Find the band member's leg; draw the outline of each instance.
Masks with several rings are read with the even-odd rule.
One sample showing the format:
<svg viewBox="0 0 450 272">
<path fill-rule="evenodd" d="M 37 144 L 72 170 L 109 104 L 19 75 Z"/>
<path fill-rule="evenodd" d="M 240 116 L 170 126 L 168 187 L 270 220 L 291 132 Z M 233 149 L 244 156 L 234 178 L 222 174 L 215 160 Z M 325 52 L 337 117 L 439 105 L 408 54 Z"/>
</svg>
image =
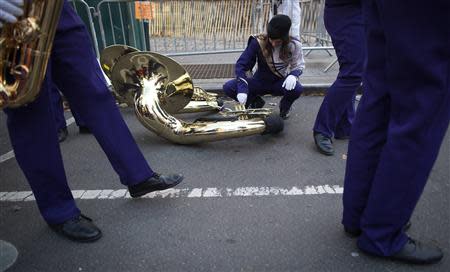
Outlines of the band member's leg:
<svg viewBox="0 0 450 272">
<path fill-rule="evenodd" d="M 269 87 L 266 86 L 266 91 L 264 88 L 264 84 L 265 83 L 260 80 L 256 79 L 249 79 L 247 80 L 248 84 L 248 96 L 246 105 L 247 109 L 252 103 L 255 99 L 256 97 L 269 93 Z M 223 87 L 224 93 L 229 97 L 237 101 L 237 88 L 238 80 L 236 79 L 232 79 L 224 84 Z"/>
<path fill-rule="evenodd" d="M 341 119 L 336 126 L 336 128 L 334 132 L 334 137 L 337 139 L 347 139 L 350 137 L 351 129 L 355 115 L 355 96 L 353 96 L 353 98 L 347 103 L 347 107 Z"/>
<path fill-rule="evenodd" d="M 70 109 L 73 117 L 74 117 L 76 125 L 81 128 L 87 128 L 86 122 L 84 122 L 80 115 L 75 109 L 71 107 Z"/>
<path fill-rule="evenodd" d="M 299 82 L 297 82 L 295 88 L 292 90 L 286 90 L 282 85 L 284 81 L 284 78 L 283 80 L 279 80 L 273 83 L 270 89 L 272 95 L 277 96 L 283 96 L 280 102 L 279 109 L 280 107 L 280 112 L 281 116 L 284 112 L 287 116 L 288 115 L 292 105 L 300 96 L 303 90 L 303 88 Z"/>
<path fill-rule="evenodd" d="M 425 185 L 440 148 L 444 135 L 448 128 L 450 113 L 450 75 L 449 71 L 450 59 L 448 52 L 449 40 L 448 19 L 447 15 L 450 10 L 450 4 L 443 0 L 432 6 L 423 6 L 418 0 L 404 4 L 394 1 L 371 1 L 363 2 L 368 22 L 368 44 L 369 54 L 364 94 L 356 118 L 358 126 L 352 130 L 349 158 L 345 186 L 344 209 L 344 223 L 355 224 L 353 220 L 359 216 L 362 232 L 357 245 L 366 252 L 382 256 L 391 256 L 403 248 L 409 240 L 402 228 L 410 218 Z M 378 123 L 378 119 L 366 119 L 358 114 L 363 113 L 366 117 L 370 110 L 366 101 L 372 101 L 375 96 L 380 97 L 379 112 L 375 117 L 388 116 L 382 122 L 384 138 L 364 138 L 371 139 L 362 150 L 358 150 L 362 144 L 359 137 L 353 143 L 353 137 L 365 128 L 360 123 Z M 373 164 L 365 163 L 357 165 L 354 161 L 366 156 Z M 430 37 L 426 43 L 418 43 L 411 47 L 419 37 Z M 361 210 L 361 201 L 365 199 L 365 207 Z M 373 58 L 382 54 L 389 57 Z M 360 174 L 369 170 L 370 174 Z M 411 28 L 406 28 L 407 25 L 415 25 Z"/>
<path fill-rule="evenodd" d="M 44 219 L 50 224 L 59 224 L 80 214 L 67 183 L 56 131 L 55 118 L 55 111 L 52 105 L 50 96 L 53 85 L 51 81 L 51 77 L 47 76 L 43 84 L 40 94 L 36 100 L 25 107 L 4 110 L 8 115 L 7 123 L 11 141 L 15 154 L 18 163 L 25 175 L 30 185 L 36 199 L 37 204 Z"/>
<path fill-rule="evenodd" d="M 55 119 L 57 131 L 61 130 L 66 128 L 66 123 L 64 115 L 64 110 L 62 102 L 62 98 L 60 93 L 57 87 L 53 85 L 51 89 L 51 95 L 50 95 L 54 111 L 55 111 Z"/>
<path fill-rule="evenodd" d="M 349 110 L 353 111 L 352 101 L 356 91 L 360 87 L 362 80 L 363 65 L 365 56 L 364 35 L 364 30 L 360 4 L 336 5 L 327 4 L 325 8 L 324 19 L 327 30 L 330 33 L 339 63 L 339 73 L 336 80 L 328 90 L 323 102 L 319 110 L 314 127 L 314 133 L 320 133 L 329 138 L 335 137 L 335 131 L 339 128 L 338 124 L 342 121 L 348 121 L 348 123 L 340 123 L 346 127 L 351 125 L 351 121 L 348 117 Z M 354 112 L 350 112 L 351 117 Z"/>
<path fill-rule="evenodd" d="M 365 92 L 358 106 L 349 142 L 347 163 L 344 184 L 344 193 L 343 198 L 344 210 L 342 223 L 348 230 L 360 230 L 361 226 L 360 224 L 361 216 L 365 208 L 377 165 L 378 165 L 382 148 L 387 138 L 387 133 L 390 111 L 391 110 L 385 73 L 386 65 L 385 56 L 383 50 L 376 50 L 385 46 L 384 41 L 376 38 L 376 35 L 370 35 L 366 42 L 368 51 L 371 50 L 371 55 L 368 59 L 367 68 L 370 72 L 364 80 Z M 378 24 L 378 27 L 372 27 L 371 32 L 382 36 L 382 30 Z"/>
<path fill-rule="evenodd" d="M 154 175 L 135 142 L 117 107 L 113 98 L 104 82 L 103 75 L 96 60 L 87 30 L 68 2 L 65 2 L 54 43 L 52 54 L 53 76 L 54 81 L 67 98 L 69 103 L 91 130 L 108 157 L 113 167 L 119 175 L 122 183 L 126 185 L 131 185 L 139 183 Z"/>
</svg>

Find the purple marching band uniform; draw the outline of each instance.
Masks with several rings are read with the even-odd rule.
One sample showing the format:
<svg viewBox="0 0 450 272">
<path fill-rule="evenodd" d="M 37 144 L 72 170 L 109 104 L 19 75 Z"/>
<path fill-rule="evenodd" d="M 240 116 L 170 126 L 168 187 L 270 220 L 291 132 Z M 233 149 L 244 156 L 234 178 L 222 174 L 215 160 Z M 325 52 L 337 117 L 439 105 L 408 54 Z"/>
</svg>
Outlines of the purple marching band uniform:
<svg viewBox="0 0 450 272">
<path fill-rule="evenodd" d="M 120 178 L 121 183 L 128 186 L 137 184 L 152 177 L 154 173 L 138 148 L 119 111 L 112 96 L 104 82 L 103 75 L 96 60 L 88 33 L 83 23 L 73 10 L 69 3 L 65 1 L 54 41 L 52 54 L 40 95 L 34 102 L 25 107 L 5 110 L 8 117 L 7 123 L 12 144 L 17 161 L 24 173 L 31 187 L 43 218 L 50 224 L 59 224 L 77 216 L 80 212 L 76 205 L 67 182 L 56 132 L 57 128 L 55 122 L 55 108 L 52 102 L 52 89 L 54 84 L 61 90 L 68 100 L 72 108 L 79 114 L 98 141 Z"/>
<path fill-rule="evenodd" d="M 366 0 L 361 2 L 366 26 L 366 35 L 368 58 L 363 84 L 364 92 L 357 111 L 350 138 L 345 178 L 343 202 L 344 206 L 343 221 L 344 226 L 350 229 L 360 229 L 362 233 L 358 240 L 358 245 L 363 251 L 380 256 L 392 256 L 411 243 L 403 228 L 409 220 L 422 193 L 448 127 L 450 116 L 450 0 L 438 0 L 426 5 L 421 1 Z M 434 261 L 442 258 L 442 254 L 435 253 Z"/>
<path fill-rule="evenodd" d="M 347 138 L 349 137 L 355 111 L 354 106 L 354 99 L 357 89 L 361 86 L 363 67 L 365 57 L 364 30 L 361 5 L 358 0 L 325 0 L 324 18 L 325 26 L 332 40 L 339 63 L 339 72 L 335 81 L 329 89 L 319 110 L 313 129 L 315 133 L 319 133 L 329 138 Z"/>
<path fill-rule="evenodd" d="M 57 86 L 53 85 L 51 91 L 51 98 L 55 115 L 56 127 L 57 131 L 62 131 L 60 130 L 66 129 L 66 120 L 65 120 L 63 104 L 62 97 L 59 90 Z M 76 124 L 79 127 L 86 127 L 85 123 L 77 112 L 71 108 L 71 112 L 73 117 L 74 117 Z"/>
<path fill-rule="evenodd" d="M 248 107 L 256 97 L 268 94 L 276 96 L 283 96 L 280 102 L 280 112 L 288 112 L 292 104 L 300 95 L 302 91 L 302 86 L 297 81 L 295 88 L 289 91 L 282 87 L 285 78 L 290 75 L 297 77 L 301 75 L 305 66 L 303 56 L 301 42 L 292 37 L 289 46 L 291 54 L 288 60 L 284 61 L 280 59 L 279 48 L 275 48 L 270 55 L 264 53 L 265 42 L 261 34 L 258 36 L 251 36 L 248 41 L 248 45 L 237 61 L 235 68 L 237 78 L 229 81 L 223 85 L 223 90 L 228 96 L 236 100 L 237 93 L 246 93 L 248 97 L 246 106 Z M 252 70 L 257 61 L 257 69 L 252 77 L 247 76 L 247 73 Z"/>
</svg>

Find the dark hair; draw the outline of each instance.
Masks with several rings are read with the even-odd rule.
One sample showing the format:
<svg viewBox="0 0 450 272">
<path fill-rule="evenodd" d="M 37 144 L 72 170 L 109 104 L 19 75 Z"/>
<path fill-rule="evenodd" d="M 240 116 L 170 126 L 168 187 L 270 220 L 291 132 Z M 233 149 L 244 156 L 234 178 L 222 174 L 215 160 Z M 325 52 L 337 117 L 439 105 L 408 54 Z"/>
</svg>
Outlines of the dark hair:
<svg viewBox="0 0 450 272">
<path fill-rule="evenodd" d="M 291 42 L 291 38 L 289 34 L 290 29 L 292 24 L 290 18 L 286 15 L 280 14 L 272 17 L 272 18 L 267 25 L 267 34 L 265 38 L 266 42 L 266 49 L 267 53 L 272 53 L 273 49 L 269 39 L 275 40 L 279 39 L 282 40 L 282 43 L 280 51 L 280 57 L 283 61 L 287 61 L 287 60 L 292 54 L 289 49 L 289 43 Z"/>
<path fill-rule="evenodd" d="M 291 38 L 290 36 L 286 36 L 282 38 L 278 38 L 282 40 L 282 44 L 280 50 L 280 59 L 284 61 L 287 61 L 292 55 L 292 53 L 289 48 L 289 43 L 291 42 Z M 265 48 L 263 49 L 267 55 L 271 55 L 273 52 L 273 48 L 269 40 L 269 36 L 267 35 L 262 35 L 263 40 L 264 38 L 265 44 Z"/>
<path fill-rule="evenodd" d="M 267 33 L 270 39 L 281 39 L 289 36 L 290 29 L 292 24 L 291 19 L 286 15 L 280 14 L 272 17 L 267 26 Z"/>
</svg>

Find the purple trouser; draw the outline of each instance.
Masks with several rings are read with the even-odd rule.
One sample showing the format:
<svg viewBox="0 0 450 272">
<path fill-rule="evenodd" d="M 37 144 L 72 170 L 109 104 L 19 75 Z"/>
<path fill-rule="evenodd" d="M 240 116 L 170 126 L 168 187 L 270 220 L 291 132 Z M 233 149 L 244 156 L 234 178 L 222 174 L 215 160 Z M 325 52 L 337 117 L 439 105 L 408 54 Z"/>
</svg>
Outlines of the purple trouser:
<svg viewBox="0 0 450 272">
<path fill-rule="evenodd" d="M 106 85 L 91 45 L 89 35 L 82 22 L 69 4 L 65 2 L 58 27 L 54 42 L 52 54 L 40 95 L 34 102 L 25 107 L 5 110 L 8 116 L 7 122 L 12 145 L 19 165 L 23 171 L 31 187 L 42 215 L 47 222 L 51 224 L 61 223 L 76 216 L 80 213 L 75 203 L 67 182 L 57 137 L 55 119 L 55 110 L 51 101 L 51 90 L 54 84 L 63 92 L 70 104 L 80 115 L 92 132 L 101 146 L 124 185 L 133 185 L 145 180 L 154 174 L 151 170 L 128 129 Z"/>
<path fill-rule="evenodd" d="M 313 130 L 322 134 L 330 138 L 334 137 L 338 138 L 349 137 L 354 115 L 354 97 L 357 90 L 361 85 L 362 79 L 363 64 L 365 58 L 364 31 L 361 4 L 351 1 L 345 4 L 336 4 L 335 1 L 326 1 L 324 16 L 325 26 L 332 39 L 333 45 L 335 49 L 339 64 L 339 72 L 335 81 L 328 90 L 318 113 Z"/>
<path fill-rule="evenodd" d="M 290 109 L 290 108 L 294 101 L 300 97 L 302 91 L 302 87 L 298 81 L 294 89 L 289 91 L 282 87 L 284 79 L 269 80 L 265 79 L 261 79 L 257 77 L 247 79 L 248 85 L 248 90 L 247 107 L 258 96 L 269 94 L 276 96 L 283 96 L 280 102 L 280 109 Z M 237 85 L 238 83 L 237 78 L 229 81 L 224 84 L 223 89 L 226 95 L 231 98 L 237 100 Z M 268 78 L 273 78 L 273 76 L 268 76 Z"/>
<path fill-rule="evenodd" d="M 61 129 L 66 128 L 66 120 L 65 120 L 63 104 L 62 97 L 58 88 L 54 85 L 53 84 L 51 91 L 51 96 L 52 106 L 54 110 L 56 126 L 57 130 Z M 81 126 L 85 127 L 86 125 L 79 115 L 75 110 L 71 109 L 71 111 L 77 125 L 77 126 Z"/>
<path fill-rule="evenodd" d="M 448 127 L 450 116 L 450 21 L 450 0 L 435 0 L 432 5 L 423 5 L 423 1 L 362 0 L 364 20 L 367 25 L 367 69 L 364 75 L 364 94 L 358 108 L 351 133 L 346 170 L 343 201 L 344 205 L 343 223 L 347 228 L 363 230 L 357 245 L 364 251 L 381 256 L 389 256 L 396 253 L 404 246 L 408 239 L 402 228 L 409 220 L 422 193 Z"/>
</svg>

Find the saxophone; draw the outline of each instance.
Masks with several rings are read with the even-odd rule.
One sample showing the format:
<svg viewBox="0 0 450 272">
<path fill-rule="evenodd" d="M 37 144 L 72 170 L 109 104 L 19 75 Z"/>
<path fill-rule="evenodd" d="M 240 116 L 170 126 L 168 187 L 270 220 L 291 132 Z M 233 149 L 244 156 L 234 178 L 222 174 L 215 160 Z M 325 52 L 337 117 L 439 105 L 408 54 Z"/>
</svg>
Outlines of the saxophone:
<svg viewBox="0 0 450 272">
<path fill-rule="evenodd" d="M 38 95 L 43 81 L 45 77 L 47 64 L 50 56 L 54 37 L 63 5 L 65 0 L 29 0 L 24 2 L 23 9 L 24 13 L 15 24 L 5 24 L 0 31 L 0 110 L 7 107 L 13 108 L 25 105 L 33 101 Z"/>
</svg>

